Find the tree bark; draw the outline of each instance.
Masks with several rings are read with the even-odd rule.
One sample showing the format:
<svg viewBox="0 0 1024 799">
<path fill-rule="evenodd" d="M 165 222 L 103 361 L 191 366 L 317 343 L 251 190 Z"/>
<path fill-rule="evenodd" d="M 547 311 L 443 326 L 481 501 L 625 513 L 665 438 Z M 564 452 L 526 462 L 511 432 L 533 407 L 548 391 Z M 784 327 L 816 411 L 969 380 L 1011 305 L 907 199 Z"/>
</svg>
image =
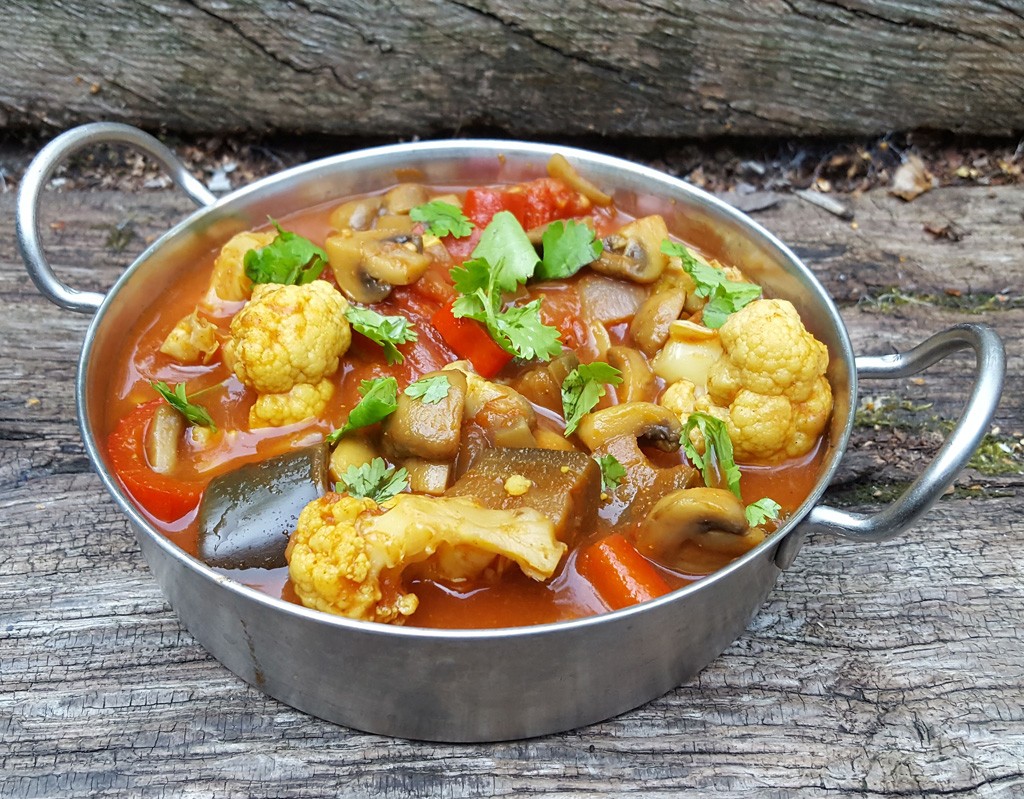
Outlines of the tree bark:
<svg viewBox="0 0 1024 799">
<path fill-rule="evenodd" d="M 62 128 L 102 118 L 192 134 L 244 131 L 369 136 L 444 136 L 492 131 L 517 137 L 594 136 L 683 137 L 786 135 L 861 136 L 893 130 L 932 129 L 974 134 L 1005 134 L 1024 129 L 1024 3 L 1017 0 L 699 0 L 628 3 L 612 0 L 432 0 L 415 3 L 308 0 L 168 0 L 160 3 L 15 0 L 0 30 L 0 127 Z"/>
</svg>

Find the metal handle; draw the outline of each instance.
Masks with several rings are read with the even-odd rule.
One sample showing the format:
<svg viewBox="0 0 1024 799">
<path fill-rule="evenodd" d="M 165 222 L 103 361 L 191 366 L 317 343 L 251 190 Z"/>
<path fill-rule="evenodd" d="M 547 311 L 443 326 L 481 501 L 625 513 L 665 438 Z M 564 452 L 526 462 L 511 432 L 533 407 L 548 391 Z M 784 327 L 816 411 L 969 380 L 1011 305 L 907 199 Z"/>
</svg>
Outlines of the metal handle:
<svg viewBox="0 0 1024 799">
<path fill-rule="evenodd" d="M 212 205 L 218 199 L 197 179 L 193 176 L 171 150 L 154 137 L 136 128 L 118 123 L 99 122 L 87 124 L 65 132 L 45 146 L 33 160 L 24 173 L 17 198 L 16 231 L 18 247 L 30 276 L 41 293 L 61 308 L 92 314 L 104 300 L 104 294 L 80 291 L 69 287 L 57 278 L 42 249 L 39 222 L 39 208 L 42 192 L 57 166 L 67 157 L 88 146 L 98 144 L 127 144 L 155 160 L 166 170 L 173 181 L 198 206 Z"/>
<path fill-rule="evenodd" d="M 908 529 L 938 500 L 966 465 L 987 431 L 1000 397 L 1005 371 L 1005 357 L 1002 342 L 992 328 L 979 324 L 961 324 L 934 335 L 908 352 L 885 356 L 858 357 L 855 362 L 859 378 L 900 378 L 916 374 L 952 353 L 970 347 L 976 352 L 975 382 L 972 392 L 954 429 L 931 463 L 906 491 L 888 507 L 874 515 L 849 512 L 826 506 L 815 506 L 801 525 L 800 532 L 825 531 L 861 541 L 875 542 L 889 539 Z"/>
</svg>

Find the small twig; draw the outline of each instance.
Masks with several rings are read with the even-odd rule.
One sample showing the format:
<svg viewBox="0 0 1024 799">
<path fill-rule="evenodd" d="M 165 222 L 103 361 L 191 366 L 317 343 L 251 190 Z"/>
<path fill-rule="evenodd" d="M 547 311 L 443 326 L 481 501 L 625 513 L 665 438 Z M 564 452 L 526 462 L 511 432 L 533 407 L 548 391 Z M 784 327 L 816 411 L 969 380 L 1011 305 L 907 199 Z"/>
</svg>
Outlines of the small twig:
<svg viewBox="0 0 1024 799">
<path fill-rule="evenodd" d="M 797 197 L 830 213 L 844 220 L 848 221 L 854 219 L 854 213 L 849 207 L 830 196 L 820 192 L 804 189 L 797 189 L 793 191 Z"/>
</svg>

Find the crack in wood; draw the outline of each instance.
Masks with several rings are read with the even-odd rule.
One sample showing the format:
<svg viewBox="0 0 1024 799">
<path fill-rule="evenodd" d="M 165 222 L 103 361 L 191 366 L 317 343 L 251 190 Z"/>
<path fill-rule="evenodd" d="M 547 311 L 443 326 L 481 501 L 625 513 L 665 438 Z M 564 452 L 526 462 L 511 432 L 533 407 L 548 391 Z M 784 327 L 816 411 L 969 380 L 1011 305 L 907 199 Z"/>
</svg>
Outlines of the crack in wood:
<svg viewBox="0 0 1024 799">
<path fill-rule="evenodd" d="M 631 83 L 639 78 L 630 76 L 628 71 L 616 65 L 592 61 L 576 52 L 564 49 L 541 38 L 540 33 L 513 21 L 507 20 L 497 14 L 467 2 L 463 2 L 459 0 L 444 0 L 449 4 L 472 12 L 481 17 L 495 22 L 515 35 L 526 39 L 537 46 L 554 53 L 560 57 L 581 65 L 588 69 L 609 73 L 625 83 Z"/>
</svg>

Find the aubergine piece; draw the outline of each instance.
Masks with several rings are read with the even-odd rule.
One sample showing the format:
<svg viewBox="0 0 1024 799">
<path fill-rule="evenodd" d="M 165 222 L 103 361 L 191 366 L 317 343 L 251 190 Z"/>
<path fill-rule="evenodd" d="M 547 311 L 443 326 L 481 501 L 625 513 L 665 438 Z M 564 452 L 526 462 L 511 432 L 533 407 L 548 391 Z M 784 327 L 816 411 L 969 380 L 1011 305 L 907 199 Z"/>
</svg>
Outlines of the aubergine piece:
<svg viewBox="0 0 1024 799">
<path fill-rule="evenodd" d="M 213 479 L 203 495 L 198 514 L 198 552 L 200 559 L 211 566 L 225 569 L 276 568 L 286 566 L 285 551 L 290 535 L 295 529 L 300 512 L 310 502 L 324 495 L 330 487 L 328 444 L 321 444 L 296 450 L 261 462 L 249 464 Z"/>
<path fill-rule="evenodd" d="M 572 547 L 578 535 L 590 533 L 594 526 L 601 493 L 601 470 L 590 456 L 582 452 L 533 448 L 496 448 L 483 451 L 471 468 L 446 492 L 446 496 L 470 496 L 486 507 L 509 510 L 521 507 L 530 507 L 542 513 L 552 521 L 558 539 Z"/>
</svg>

